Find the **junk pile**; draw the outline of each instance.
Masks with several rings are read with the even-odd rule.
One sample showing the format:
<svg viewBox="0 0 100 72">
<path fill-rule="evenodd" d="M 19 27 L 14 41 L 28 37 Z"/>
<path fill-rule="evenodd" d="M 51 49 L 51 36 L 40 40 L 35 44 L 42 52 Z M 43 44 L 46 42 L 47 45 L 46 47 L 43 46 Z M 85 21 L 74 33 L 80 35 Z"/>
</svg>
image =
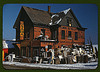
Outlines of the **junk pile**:
<svg viewBox="0 0 100 72">
<path fill-rule="evenodd" d="M 40 63 L 44 63 L 48 64 L 46 63 L 53 64 L 66 64 L 81 63 L 86 63 L 90 62 L 97 61 L 98 55 L 97 57 L 97 52 L 96 48 L 94 49 L 90 44 L 84 45 L 73 44 L 72 47 L 73 48 L 68 48 L 67 46 L 63 46 L 60 48 L 52 49 L 48 49 L 48 51 L 46 50 L 45 52 L 45 49 L 42 53 L 41 51 L 42 55 L 40 58 L 41 58 L 41 59 Z"/>
<path fill-rule="evenodd" d="M 67 46 L 63 45 L 61 48 L 57 48 L 51 49 L 53 48 L 48 46 L 50 45 L 46 46 L 44 47 L 46 48 L 41 48 L 40 53 L 40 55 L 38 56 L 32 57 L 34 58 L 29 57 L 21 56 L 23 57 L 19 57 L 17 56 L 16 58 L 14 54 L 11 54 L 7 56 L 8 61 L 11 61 L 9 62 L 14 61 L 18 62 L 31 63 L 38 63 L 42 64 L 40 63 L 49 64 L 67 64 L 82 63 L 86 63 L 93 62 L 98 60 L 98 52 L 96 46 L 94 49 L 91 42 L 90 44 L 83 45 L 73 44 L 71 48 Z M 41 38 L 44 36 L 42 35 L 39 37 Z M 47 37 L 46 41 L 48 39 Z"/>
<path fill-rule="evenodd" d="M 97 52 L 98 53 L 96 48 L 93 48 L 90 44 L 82 45 L 74 44 L 73 43 L 72 48 L 68 48 L 68 47 L 64 45 L 60 48 L 53 49 L 49 49 L 48 46 L 45 46 L 45 48 L 41 48 L 40 55 L 41 56 L 37 56 L 33 57 L 33 59 L 30 57 L 24 57 L 20 58 L 16 57 L 14 60 L 14 61 L 18 61 L 26 63 L 37 63 L 42 64 L 40 63 L 49 64 L 67 64 L 82 63 L 88 63 L 92 62 L 97 61 L 98 56 Z M 20 60 L 17 60 L 18 59 Z"/>
<path fill-rule="evenodd" d="M 86 63 L 90 62 L 97 61 L 98 55 L 98 53 L 97 48 L 93 48 L 92 43 L 90 40 L 90 44 L 83 45 L 73 44 L 71 49 L 70 47 L 64 45 L 60 48 L 52 49 L 48 48 L 48 46 L 45 46 L 45 48 L 42 48 L 40 53 L 42 54 L 39 56 L 38 55 L 38 59 L 37 61 L 36 60 L 35 60 L 36 62 L 37 63 L 38 60 L 38 62 L 39 63 L 49 64 L 47 63 L 52 64 L 66 64 L 81 63 Z M 49 40 L 48 36 L 44 36 L 43 32 L 41 32 L 41 35 L 36 38 L 38 39 L 45 40 Z M 33 59 L 36 59 L 37 59 L 36 57 Z"/>
</svg>

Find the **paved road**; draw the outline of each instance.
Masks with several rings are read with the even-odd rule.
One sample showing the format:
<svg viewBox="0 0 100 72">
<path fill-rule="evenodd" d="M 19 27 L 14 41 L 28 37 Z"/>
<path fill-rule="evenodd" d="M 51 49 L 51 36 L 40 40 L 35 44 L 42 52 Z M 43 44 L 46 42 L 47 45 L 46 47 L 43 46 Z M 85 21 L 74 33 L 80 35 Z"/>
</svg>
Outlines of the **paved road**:
<svg viewBox="0 0 100 72">
<path fill-rule="evenodd" d="M 43 70 L 47 70 L 49 68 L 45 68 L 33 67 L 29 67 L 19 66 L 11 65 L 3 64 L 3 67 L 6 69 L 38 69 Z"/>
</svg>

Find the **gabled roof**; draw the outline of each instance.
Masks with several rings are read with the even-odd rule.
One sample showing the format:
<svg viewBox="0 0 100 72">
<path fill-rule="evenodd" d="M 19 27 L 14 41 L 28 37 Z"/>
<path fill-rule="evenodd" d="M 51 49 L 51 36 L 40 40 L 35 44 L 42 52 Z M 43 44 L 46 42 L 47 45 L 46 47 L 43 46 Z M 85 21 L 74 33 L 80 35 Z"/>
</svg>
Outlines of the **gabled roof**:
<svg viewBox="0 0 100 72">
<path fill-rule="evenodd" d="M 33 23 L 34 24 L 42 24 L 50 26 L 51 25 L 59 24 L 69 11 L 71 11 L 71 12 L 75 18 L 80 28 L 82 28 L 80 24 L 74 14 L 70 8 L 66 10 L 62 11 L 58 13 L 48 13 L 48 11 L 38 10 L 40 9 L 31 8 L 23 6 L 22 7 L 21 9 L 25 9 L 24 10 L 27 14 L 30 19 Z M 18 21 L 20 13 L 19 14 L 13 27 L 14 28 L 16 28 Z M 20 12 L 21 12 L 21 11 L 20 10 Z"/>
<path fill-rule="evenodd" d="M 49 13 L 47 12 L 49 11 L 38 10 L 40 9 L 31 8 L 23 6 L 22 7 L 17 18 L 15 23 L 13 27 L 14 28 L 16 28 L 18 21 L 22 11 L 24 11 L 26 12 L 31 21 L 35 24 L 49 24 L 50 20 L 51 22 L 51 17 Z M 25 10 L 23 10 L 23 9 L 24 9 Z"/>
</svg>

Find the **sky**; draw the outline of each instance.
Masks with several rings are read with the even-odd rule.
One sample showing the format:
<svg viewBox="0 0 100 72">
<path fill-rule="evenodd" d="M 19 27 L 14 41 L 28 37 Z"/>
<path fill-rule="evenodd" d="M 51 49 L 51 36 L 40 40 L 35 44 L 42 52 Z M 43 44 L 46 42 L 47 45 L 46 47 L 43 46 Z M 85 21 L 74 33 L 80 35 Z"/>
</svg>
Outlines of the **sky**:
<svg viewBox="0 0 100 72">
<path fill-rule="evenodd" d="M 16 38 L 16 32 L 14 28 L 13 27 L 14 24 L 21 8 L 23 6 L 25 6 L 38 9 L 47 11 L 48 10 L 48 6 L 51 6 L 51 12 L 55 13 L 65 10 L 69 8 L 71 8 L 73 12 L 78 20 L 82 27 L 87 28 L 87 30 L 85 32 L 85 43 L 87 43 L 87 39 L 92 41 L 93 44 L 98 44 L 98 7 L 94 4 L 5 4 L 3 7 L 3 39 L 7 40 L 11 40 Z"/>
</svg>

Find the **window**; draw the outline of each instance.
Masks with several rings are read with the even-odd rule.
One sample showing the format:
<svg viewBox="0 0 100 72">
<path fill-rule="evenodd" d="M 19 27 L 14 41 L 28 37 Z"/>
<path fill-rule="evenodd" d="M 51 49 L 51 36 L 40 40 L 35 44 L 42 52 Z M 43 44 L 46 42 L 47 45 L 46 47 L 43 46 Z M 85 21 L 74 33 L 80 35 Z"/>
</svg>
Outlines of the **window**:
<svg viewBox="0 0 100 72">
<path fill-rule="evenodd" d="M 45 36 L 45 29 L 41 29 L 41 35 Z"/>
<path fill-rule="evenodd" d="M 69 22 L 69 26 L 72 26 L 72 20 L 70 18 Z"/>
<path fill-rule="evenodd" d="M 31 47 L 29 47 L 29 55 L 27 56 L 31 57 Z"/>
<path fill-rule="evenodd" d="M 67 19 L 67 24 L 69 24 L 69 19 Z"/>
<path fill-rule="evenodd" d="M 27 34 L 28 36 L 28 40 L 30 36 L 30 32 L 28 32 Z"/>
<path fill-rule="evenodd" d="M 39 49 L 34 49 L 34 53 L 33 51 L 34 55 L 33 53 L 34 56 L 39 56 Z"/>
<path fill-rule="evenodd" d="M 68 37 L 71 37 L 71 31 L 68 31 Z"/>
<path fill-rule="evenodd" d="M 24 39 L 26 39 L 26 32 L 24 32 Z"/>
<path fill-rule="evenodd" d="M 72 26 L 72 19 L 71 18 L 67 18 L 67 22 L 68 26 Z"/>
<path fill-rule="evenodd" d="M 61 39 L 65 39 L 65 30 L 62 30 L 61 35 Z"/>
<path fill-rule="evenodd" d="M 57 39 L 57 31 L 55 30 L 56 31 L 52 31 L 52 39 Z"/>
<path fill-rule="evenodd" d="M 22 56 L 26 56 L 26 47 L 21 47 L 21 50 Z"/>
<path fill-rule="evenodd" d="M 75 40 L 78 40 L 78 32 L 75 32 Z"/>
<path fill-rule="evenodd" d="M 17 40 L 20 40 L 20 34 L 17 35 Z"/>
</svg>

